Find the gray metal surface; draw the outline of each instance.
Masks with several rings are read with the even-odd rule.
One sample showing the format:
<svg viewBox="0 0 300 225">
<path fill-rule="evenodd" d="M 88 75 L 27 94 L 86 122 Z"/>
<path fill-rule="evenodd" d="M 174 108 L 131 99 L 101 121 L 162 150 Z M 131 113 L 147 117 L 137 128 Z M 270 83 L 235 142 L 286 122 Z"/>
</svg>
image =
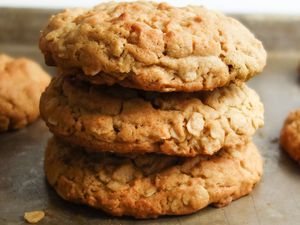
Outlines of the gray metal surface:
<svg viewBox="0 0 300 225">
<path fill-rule="evenodd" d="M 300 106 L 300 80 L 296 69 L 300 59 L 300 44 L 296 42 L 300 27 L 300 19 L 291 18 L 282 20 L 248 16 L 240 18 L 259 36 L 265 41 L 269 50 L 269 57 L 268 64 L 263 74 L 248 82 L 260 95 L 265 105 L 265 127 L 257 132 L 255 140 L 265 160 L 265 170 L 263 180 L 250 195 L 235 201 L 227 207 L 219 209 L 209 207 L 192 215 L 177 217 L 165 217 L 154 220 L 136 220 L 129 218 L 117 218 L 111 217 L 99 211 L 83 206 L 76 205 L 62 201 L 47 184 L 44 177 L 43 168 L 43 157 L 46 141 L 51 134 L 41 120 L 20 131 L 0 135 L 0 224 L 6 225 L 25 224 L 23 217 L 24 211 L 41 210 L 46 211 L 46 216 L 39 224 L 49 225 L 64 224 L 99 224 L 103 225 L 110 224 L 114 225 L 133 224 L 154 224 L 221 225 L 225 224 L 236 225 L 240 224 L 247 225 L 270 225 L 300 225 L 300 167 L 288 158 L 280 149 L 278 145 L 278 138 L 281 126 L 288 112 Z M 37 38 L 39 28 L 50 13 L 45 11 L 0 10 L 0 52 L 5 52 L 15 56 L 25 55 L 43 63 L 41 56 L 35 43 L 30 36 Z M 279 20 L 281 25 L 275 28 L 276 32 L 271 35 L 272 29 L 267 24 L 276 24 Z M 3 23 L 3 15 L 12 19 L 17 17 L 16 24 L 11 21 Z M 31 24 L 30 31 L 26 31 L 26 23 Z M 6 32 L 11 32 L 15 35 L 10 39 Z M 19 26 L 23 26 L 20 32 L 16 31 Z M 35 19 L 40 21 L 32 24 Z M 26 33 L 22 40 L 22 33 Z M 7 23 L 12 27 L 7 28 Z M 287 36 L 286 30 L 290 31 Z M 52 74 L 54 69 L 49 70 Z M 292 30 L 298 28 L 296 32 Z"/>
</svg>

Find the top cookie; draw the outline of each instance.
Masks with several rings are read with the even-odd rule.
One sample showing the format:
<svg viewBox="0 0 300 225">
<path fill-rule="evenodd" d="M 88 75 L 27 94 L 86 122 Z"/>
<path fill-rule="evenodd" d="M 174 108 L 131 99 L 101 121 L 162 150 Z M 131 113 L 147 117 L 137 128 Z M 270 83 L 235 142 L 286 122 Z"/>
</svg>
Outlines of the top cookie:
<svg viewBox="0 0 300 225">
<path fill-rule="evenodd" d="M 37 63 L 25 58 L 14 59 L 6 55 L 0 54 L 0 132 L 19 129 L 34 121 L 39 115 L 39 101 L 41 94 L 49 83 L 50 81 L 50 77 Z"/>
<path fill-rule="evenodd" d="M 266 53 L 261 42 L 257 40 L 251 32 L 240 23 L 234 19 L 198 6 L 191 6 L 179 8 L 173 7 L 163 3 L 144 2 L 116 3 L 109 2 L 99 5 L 89 10 L 79 9 L 67 10 L 52 17 L 47 27 L 43 30 L 40 40 L 40 48 L 44 54 L 46 63 L 60 67 L 63 74 L 79 74 L 84 75 L 93 82 L 110 85 L 116 83 L 128 87 L 161 92 L 178 91 L 188 91 L 211 90 L 217 87 L 224 86 L 231 82 L 239 82 L 244 81 L 261 72 L 266 62 Z"/>
</svg>

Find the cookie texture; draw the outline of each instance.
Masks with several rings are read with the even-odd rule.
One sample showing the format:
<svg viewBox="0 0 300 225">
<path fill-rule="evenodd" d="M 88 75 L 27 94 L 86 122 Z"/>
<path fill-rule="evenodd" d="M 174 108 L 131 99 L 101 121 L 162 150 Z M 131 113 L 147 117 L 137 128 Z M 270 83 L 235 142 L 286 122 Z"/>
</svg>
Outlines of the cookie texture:
<svg viewBox="0 0 300 225">
<path fill-rule="evenodd" d="M 198 154 L 213 154 L 222 148 L 245 144 L 258 128 L 263 125 L 263 106 L 257 94 L 245 85 L 239 86 L 234 84 L 209 92 L 185 93 L 163 93 L 139 91 L 118 86 L 97 86 L 70 78 L 58 76 L 51 83 L 41 98 L 40 111 L 42 117 L 54 134 L 74 144 L 79 145 L 94 151 L 113 151 L 121 153 L 133 153 L 154 152 L 182 156 L 194 156 Z"/>
<path fill-rule="evenodd" d="M 287 118 L 281 131 L 280 141 L 281 145 L 285 151 L 289 154 L 289 156 L 300 164 L 300 109 L 290 113 Z"/>
<path fill-rule="evenodd" d="M 37 64 L 29 59 L 23 58 L 14 59 L 4 54 L 0 54 L 0 132 L 19 129 L 34 121 L 39 115 L 39 102 L 41 94 L 49 83 L 50 79 L 49 75 Z"/>
<path fill-rule="evenodd" d="M 101 4 L 89 10 L 79 9 L 67 10 L 51 17 L 49 23 L 42 32 L 40 39 L 40 48 L 44 54 L 46 63 L 60 67 L 63 74 L 78 74 L 93 82 L 111 85 L 118 82 L 122 86 L 140 89 L 165 92 L 174 91 L 184 91 L 189 92 L 201 90 L 208 90 L 227 85 L 231 82 L 242 82 L 261 72 L 266 62 L 266 53 L 261 42 L 257 40 L 251 32 L 236 20 L 219 13 L 197 6 L 191 6 L 179 8 L 170 6 L 165 3 L 144 2 L 118 3 L 110 2 Z"/>
<path fill-rule="evenodd" d="M 117 216 L 127 215 L 139 218 L 152 218 L 163 215 L 179 215 L 192 213 L 211 204 L 218 207 L 224 206 L 234 200 L 250 193 L 257 182 L 261 179 L 263 167 L 262 159 L 254 144 L 250 142 L 241 148 L 227 150 L 210 157 L 182 158 L 155 154 L 137 155 L 124 155 L 120 156 L 107 153 L 97 153 L 89 154 L 79 148 L 73 147 L 53 138 L 49 141 L 45 157 L 45 171 L 49 184 L 54 187 L 58 194 L 67 201 L 88 205 L 95 208 L 101 209 L 110 214 Z"/>
</svg>

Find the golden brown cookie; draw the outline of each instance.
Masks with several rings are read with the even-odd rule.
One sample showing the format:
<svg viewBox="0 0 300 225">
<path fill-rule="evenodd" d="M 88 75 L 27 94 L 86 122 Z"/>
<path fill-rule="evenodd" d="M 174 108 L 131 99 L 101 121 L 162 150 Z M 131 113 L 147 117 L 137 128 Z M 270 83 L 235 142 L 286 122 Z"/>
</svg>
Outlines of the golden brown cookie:
<svg viewBox="0 0 300 225">
<path fill-rule="evenodd" d="M 266 62 L 266 53 L 261 42 L 257 40 L 251 32 L 236 20 L 219 13 L 197 6 L 191 6 L 179 8 L 168 5 L 164 3 L 142 2 L 120 3 L 110 2 L 101 4 L 89 10 L 81 9 L 67 10 L 51 17 L 49 23 L 42 32 L 40 40 L 40 48 L 44 55 L 47 64 L 60 67 L 63 74 L 77 74 L 99 84 L 111 84 L 118 83 L 122 86 L 146 90 L 166 92 L 173 91 L 184 91 L 189 92 L 203 90 L 208 90 L 227 85 L 231 82 L 242 82 L 261 72 Z"/>
<path fill-rule="evenodd" d="M 182 156 L 194 156 L 198 154 L 213 154 L 222 148 L 245 144 L 255 131 L 263 125 L 263 106 L 257 94 L 245 85 L 238 86 L 234 84 L 209 92 L 185 93 L 162 93 L 139 91 L 118 86 L 98 86 L 67 77 L 55 77 L 42 96 L 40 107 L 41 115 L 53 133 L 67 141 L 95 151 L 113 151 L 121 153 L 137 153 L 154 152 Z"/>
<path fill-rule="evenodd" d="M 300 109 L 297 110 L 293 112 L 291 112 L 287 118 L 281 131 L 280 143 L 284 150 L 289 154 L 291 158 L 298 162 L 300 165 Z"/>
<path fill-rule="evenodd" d="M 41 94 L 49 83 L 50 79 L 49 75 L 36 63 L 26 58 L 22 58 L 14 59 L 4 54 L 0 54 L 0 133 L 9 130 L 17 130 L 36 120 L 39 115 L 39 102 Z"/>
<path fill-rule="evenodd" d="M 45 157 L 45 171 L 49 184 L 54 187 L 58 194 L 66 200 L 77 203 L 84 204 L 103 210 L 108 213 L 117 216 L 127 215 L 139 218 L 152 218 L 163 215 L 180 215 L 193 213 L 211 204 L 218 207 L 225 206 L 232 201 L 250 193 L 257 182 L 261 179 L 263 168 L 262 159 L 257 149 L 253 143 L 249 143 L 240 148 L 224 150 L 217 154 L 209 157 L 181 158 L 155 154 L 137 155 L 125 155 L 119 156 L 107 153 L 88 153 L 79 148 L 72 147 L 54 138 L 49 141 Z"/>
</svg>

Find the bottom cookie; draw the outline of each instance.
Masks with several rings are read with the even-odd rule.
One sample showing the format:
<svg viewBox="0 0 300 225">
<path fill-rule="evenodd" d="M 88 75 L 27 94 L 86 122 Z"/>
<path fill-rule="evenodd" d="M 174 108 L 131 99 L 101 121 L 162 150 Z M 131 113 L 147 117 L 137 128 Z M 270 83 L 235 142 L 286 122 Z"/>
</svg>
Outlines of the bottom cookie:
<svg viewBox="0 0 300 225">
<path fill-rule="evenodd" d="M 292 159 L 296 161 L 300 164 L 300 109 L 290 113 L 287 118 L 281 131 L 280 142 L 280 143 L 283 148 L 289 155 Z"/>
<path fill-rule="evenodd" d="M 214 156 L 206 157 L 199 156 L 192 158 L 184 158 L 154 154 L 142 155 L 116 155 L 108 153 L 88 153 L 79 148 L 71 146 L 53 137 L 48 143 L 45 156 L 45 171 L 48 181 L 62 198 L 72 202 L 88 205 L 95 208 L 101 209 L 110 214 L 117 216 L 127 215 L 139 218 L 153 218 L 163 215 L 180 215 L 192 213 L 211 204 L 221 208 L 234 200 L 250 193 L 257 182 L 261 179 L 263 168 L 262 159 L 257 149 L 253 143 L 249 143 L 241 149 L 222 150 Z"/>
</svg>

